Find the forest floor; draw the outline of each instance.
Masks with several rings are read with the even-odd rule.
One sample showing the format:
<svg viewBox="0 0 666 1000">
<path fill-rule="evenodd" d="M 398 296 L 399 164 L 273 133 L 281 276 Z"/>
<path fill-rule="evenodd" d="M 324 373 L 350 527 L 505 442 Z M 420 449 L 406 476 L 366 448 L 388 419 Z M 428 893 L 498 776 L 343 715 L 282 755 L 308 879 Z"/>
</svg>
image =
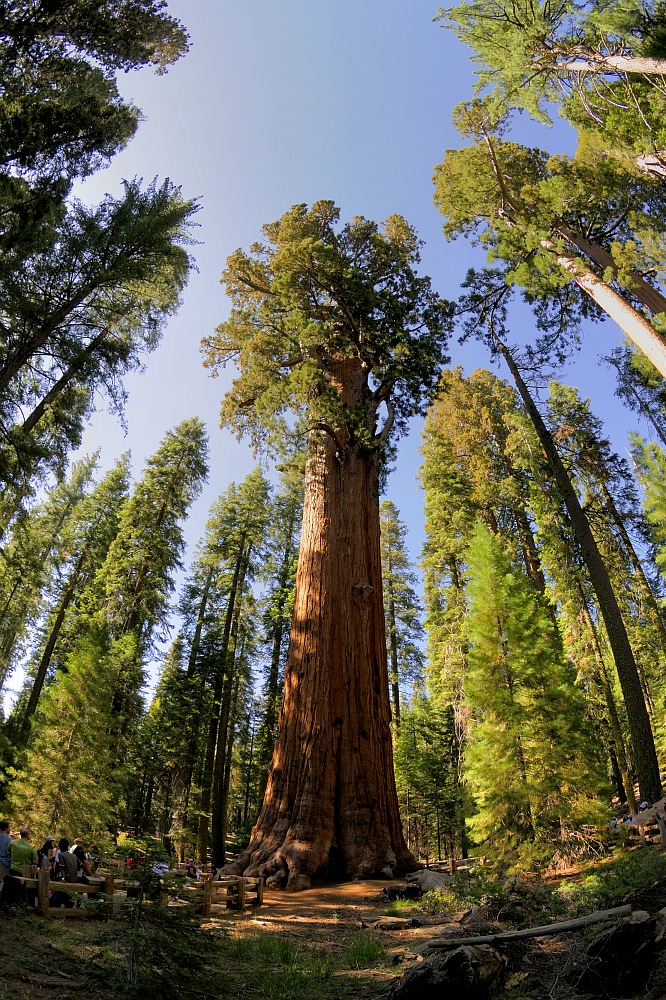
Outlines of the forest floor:
<svg viewBox="0 0 666 1000">
<path fill-rule="evenodd" d="M 539 924 L 612 905 L 633 894 L 635 907 L 655 911 L 666 904 L 666 858 L 661 851 L 648 850 L 572 871 L 544 881 L 516 878 L 493 886 L 486 875 L 471 877 L 452 894 L 428 904 L 390 903 L 381 892 L 387 882 L 375 880 L 318 887 L 299 893 L 266 893 L 264 906 L 239 912 L 215 907 L 209 918 L 188 917 L 176 908 L 146 907 L 138 927 L 132 928 L 128 920 L 72 919 L 0 914 L 0 1000 L 111 1000 L 130 995 L 146 1000 L 191 1000 L 240 996 L 254 1000 L 379 1000 L 387 995 L 392 982 L 415 962 L 414 948 L 457 923 L 465 911 L 479 903 L 477 932 L 483 932 L 483 922 L 506 928 Z M 580 954 L 570 935 L 560 935 L 533 943 L 521 960 L 521 970 L 497 995 L 508 1000 L 533 1000 L 544 997 L 574 997 L 564 984 L 556 987 L 565 970 Z M 366 926 L 385 914 L 417 919 L 420 926 L 387 931 Z M 658 968 L 658 978 L 642 996 L 666 997 L 666 973 Z M 132 950 L 134 954 L 133 976 L 127 976 Z"/>
</svg>

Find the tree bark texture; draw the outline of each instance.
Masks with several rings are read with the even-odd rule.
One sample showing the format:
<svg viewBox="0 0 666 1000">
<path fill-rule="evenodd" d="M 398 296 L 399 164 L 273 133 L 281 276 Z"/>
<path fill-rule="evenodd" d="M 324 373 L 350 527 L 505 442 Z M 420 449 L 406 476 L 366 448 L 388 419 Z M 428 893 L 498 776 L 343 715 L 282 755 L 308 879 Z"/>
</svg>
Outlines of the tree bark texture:
<svg viewBox="0 0 666 1000">
<path fill-rule="evenodd" d="M 306 889 L 315 877 L 366 878 L 385 870 L 402 871 L 417 867 L 403 837 L 393 770 L 386 641 L 382 594 L 378 484 L 379 454 L 357 442 L 343 446 L 331 436 L 321 436 L 306 468 L 304 513 L 296 583 L 295 603 L 278 734 L 263 806 L 247 849 L 229 870 L 267 877 L 269 885 Z"/>
</svg>

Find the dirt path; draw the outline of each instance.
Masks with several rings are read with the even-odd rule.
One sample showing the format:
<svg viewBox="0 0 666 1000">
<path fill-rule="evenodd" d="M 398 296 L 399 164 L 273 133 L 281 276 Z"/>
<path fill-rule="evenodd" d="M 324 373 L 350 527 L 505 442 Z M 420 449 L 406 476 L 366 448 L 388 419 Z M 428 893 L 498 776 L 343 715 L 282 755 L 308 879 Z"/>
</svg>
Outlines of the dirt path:
<svg viewBox="0 0 666 1000">
<path fill-rule="evenodd" d="M 353 931 L 357 931 L 386 912 L 391 903 L 381 894 L 384 886 L 395 884 L 387 880 L 364 880 L 312 888 L 298 893 L 278 892 L 265 892 L 264 903 L 259 909 L 230 912 L 214 905 L 212 919 L 234 925 L 238 934 L 246 934 L 254 927 L 263 932 L 273 931 L 298 939 L 306 939 L 320 946 L 341 946 Z M 382 938 L 389 954 L 432 936 L 432 928 L 426 925 L 445 922 L 444 917 L 430 918 L 419 913 L 419 927 L 377 932 Z"/>
</svg>

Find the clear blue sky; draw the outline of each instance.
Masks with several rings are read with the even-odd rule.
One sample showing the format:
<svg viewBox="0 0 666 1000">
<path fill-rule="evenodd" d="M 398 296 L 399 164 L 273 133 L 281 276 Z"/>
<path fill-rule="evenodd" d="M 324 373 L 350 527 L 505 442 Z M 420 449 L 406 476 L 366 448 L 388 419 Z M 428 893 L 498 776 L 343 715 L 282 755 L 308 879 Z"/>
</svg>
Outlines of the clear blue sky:
<svg viewBox="0 0 666 1000">
<path fill-rule="evenodd" d="M 182 186 L 185 196 L 201 198 L 195 254 L 198 268 L 185 292 L 183 305 L 145 371 L 128 379 L 127 438 L 114 418 L 100 412 L 85 437 L 83 452 L 101 448 L 104 469 L 130 447 L 136 476 L 167 430 L 186 416 L 199 415 L 210 429 L 211 479 L 185 530 L 191 551 L 203 529 L 209 506 L 231 481 L 241 479 L 255 464 L 248 448 L 217 428 L 219 403 L 231 374 L 211 379 L 202 367 L 198 342 L 226 317 L 228 306 L 218 280 L 228 254 L 258 238 L 262 224 L 275 219 L 294 203 L 326 198 L 335 199 L 345 218 L 358 213 L 380 221 L 392 213 L 403 214 L 424 239 L 423 270 L 443 297 L 454 298 L 467 267 L 483 258 L 464 243 L 446 244 L 441 235 L 441 220 L 433 205 L 431 176 L 446 147 L 460 144 L 450 120 L 453 106 L 470 96 L 473 80 L 468 51 L 449 33 L 433 23 L 437 0 L 188 0 L 170 0 L 169 10 L 183 21 L 192 36 L 191 52 L 161 78 L 146 70 L 121 76 L 121 91 L 142 109 L 145 119 L 129 147 L 76 192 L 87 202 L 97 202 L 105 192 L 121 193 L 121 178 L 167 176 Z M 595 357 L 619 341 L 619 333 L 610 323 L 592 328 L 583 360 L 568 376 L 611 424 L 617 449 L 624 448 L 624 425 L 634 426 L 612 394 L 612 381 Z M 409 527 L 412 552 L 417 558 L 422 541 L 422 497 L 415 483 L 420 425 L 416 424 L 401 446 L 397 468 L 389 480 L 389 493 Z M 520 139 L 557 152 L 572 152 L 574 136 L 563 124 L 549 130 L 520 120 Z M 451 344 L 452 359 L 469 371 L 489 364 L 479 345 L 462 348 Z"/>
</svg>

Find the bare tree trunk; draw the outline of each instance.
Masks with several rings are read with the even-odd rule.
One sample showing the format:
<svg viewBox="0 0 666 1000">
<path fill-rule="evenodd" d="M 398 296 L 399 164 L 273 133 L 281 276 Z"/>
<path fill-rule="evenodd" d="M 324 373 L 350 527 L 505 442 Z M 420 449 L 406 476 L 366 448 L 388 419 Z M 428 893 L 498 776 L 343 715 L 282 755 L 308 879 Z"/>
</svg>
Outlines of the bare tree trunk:
<svg viewBox="0 0 666 1000">
<path fill-rule="evenodd" d="M 234 568 L 234 572 L 227 605 L 220 658 L 215 674 L 213 690 L 213 701 L 206 750 L 206 755 L 201 784 L 201 798 L 197 844 L 197 855 L 201 863 L 205 864 L 207 860 L 208 844 L 209 816 L 213 783 L 215 754 L 218 730 L 227 666 L 228 651 L 236 599 L 245 557 L 245 535 L 241 539 Z"/>
<path fill-rule="evenodd" d="M 572 278 L 585 293 L 612 319 L 616 322 L 631 341 L 648 359 L 665 379 L 666 377 L 666 341 L 657 331 L 648 320 L 635 309 L 617 292 L 613 288 L 592 272 L 584 272 L 576 259 L 563 254 L 557 253 L 557 262 Z M 551 249 L 547 244 L 544 240 L 544 248 Z"/>
<path fill-rule="evenodd" d="M 578 54 L 573 58 L 565 58 L 556 64 L 557 69 L 580 73 L 614 73 L 623 74 L 627 73 L 651 76 L 666 76 L 666 60 L 652 57 L 604 54 L 582 45 L 574 47 Z"/>
<path fill-rule="evenodd" d="M 295 604 L 278 735 L 263 805 L 248 848 L 230 870 L 267 876 L 269 885 L 306 889 L 315 877 L 365 878 L 383 871 L 403 871 L 416 866 L 403 838 L 393 768 L 385 629 L 382 595 L 378 485 L 379 455 L 354 442 L 343 449 L 329 436 L 319 438 L 306 467 L 304 516 L 296 583 Z"/>
<path fill-rule="evenodd" d="M 566 226 L 560 226 L 557 231 L 593 262 L 605 270 L 610 269 L 615 277 L 618 270 L 617 265 L 611 253 L 603 247 L 588 240 Z M 649 311 L 655 315 L 666 311 L 666 297 L 635 271 L 630 271 L 631 285 L 627 284 L 627 289 L 633 297 L 639 301 Z"/>
<path fill-rule="evenodd" d="M 497 340 L 497 345 L 506 361 L 543 448 L 566 507 L 584 559 L 603 619 L 616 666 L 626 708 L 641 796 L 649 801 L 658 801 L 662 796 L 659 767 L 648 713 L 636 664 L 613 588 L 607 570 L 593 536 L 588 521 L 550 434 L 524 382 L 508 348 Z"/>
</svg>

